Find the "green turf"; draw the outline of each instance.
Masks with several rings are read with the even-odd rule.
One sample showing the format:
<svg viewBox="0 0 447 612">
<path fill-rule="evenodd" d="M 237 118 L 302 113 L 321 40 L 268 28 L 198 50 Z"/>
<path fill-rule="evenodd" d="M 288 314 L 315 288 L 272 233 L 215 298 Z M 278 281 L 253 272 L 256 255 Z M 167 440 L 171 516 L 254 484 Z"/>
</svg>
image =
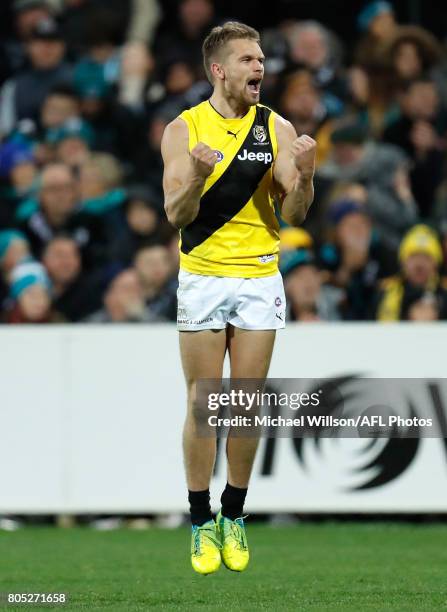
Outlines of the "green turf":
<svg viewBox="0 0 447 612">
<path fill-rule="evenodd" d="M 205 577 L 195 575 L 189 565 L 189 533 L 185 529 L 99 532 L 81 528 L 70 529 L 28 528 L 11 533 L 0 532 L 0 592 L 66 592 L 71 596 L 69 605 L 50 608 L 66 610 L 120 610 L 124 612 L 148 610 L 219 610 L 243 612 L 253 610 L 293 610 L 330 611 L 399 610 L 403 612 L 447 609 L 447 525 L 426 526 L 391 524 L 326 524 L 320 525 L 301 524 L 297 526 L 276 528 L 260 525 L 249 525 L 249 542 L 253 553 L 249 568 L 244 574 L 235 574 L 222 567 L 216 575 Z M 45 608 L 34 606 L 3 606 L 10 610 L 40 610 Z"/>
</svg>

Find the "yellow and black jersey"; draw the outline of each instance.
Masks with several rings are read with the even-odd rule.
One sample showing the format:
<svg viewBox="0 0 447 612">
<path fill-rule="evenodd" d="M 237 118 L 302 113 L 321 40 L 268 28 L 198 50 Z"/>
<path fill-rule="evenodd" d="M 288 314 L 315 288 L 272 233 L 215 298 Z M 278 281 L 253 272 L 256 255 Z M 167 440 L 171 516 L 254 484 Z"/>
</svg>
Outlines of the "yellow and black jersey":
<svg viewBox="0 0 447 612">
<path fill-rule="evenodd" d="M 243 118 L 231 119 L 224 118 L 213 107 L 208 100 L 184 112 L 180 116 L 189 126 L 189 150 L 201 141 L 215 150 L 218 159 L 213 172 L 206 181 L 200 201 L 199 213 L 193 222 L 181 230 L 180 243 L 180 268 L 196 274 L 247 278 L 269 276 L 278 271 L 279 228 L 274 208 L 273 163 L 277 154 L 277 143 L 275 131 L 275 113 L 263 105 L 252 106 Z"/>
</svg>

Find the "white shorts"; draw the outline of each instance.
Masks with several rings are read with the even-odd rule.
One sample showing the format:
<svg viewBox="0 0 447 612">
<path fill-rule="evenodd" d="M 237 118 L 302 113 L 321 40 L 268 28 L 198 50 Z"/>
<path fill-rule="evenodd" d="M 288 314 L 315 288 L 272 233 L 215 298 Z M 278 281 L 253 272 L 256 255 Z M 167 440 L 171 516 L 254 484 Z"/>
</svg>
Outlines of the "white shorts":
<svg viewBox="0 0 447 612">
<path fill-rule="evenodd" d="M 285 327 L 285 312 L 286 304 L 282 277 L 279 272 L 272 276 L 257 278 L 236 278 L 199 275 L 180 270 L 179 274 L 177 326 L 178 331 L 195 331 L 209 329 L 225 329 L 229 323 L 236 327 L 249 330 L 277 330 Z"/>
</svg>

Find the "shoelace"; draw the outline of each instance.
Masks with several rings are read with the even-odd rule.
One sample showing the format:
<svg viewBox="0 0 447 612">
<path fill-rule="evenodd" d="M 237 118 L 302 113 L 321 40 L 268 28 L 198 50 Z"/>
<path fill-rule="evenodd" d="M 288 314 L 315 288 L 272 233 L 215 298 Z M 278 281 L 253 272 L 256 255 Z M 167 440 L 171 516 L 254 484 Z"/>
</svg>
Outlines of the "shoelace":
<svg viewBox="0 0 447 612">
<path fill-rule="evenodd" d="M 245 516 L 235 520 L 230 523 L 231 532 L 236 541 L 238 546 L 240 550 L 247 550 L 248 548 L 245 531 L 243 525 L 237 521 L 243 521 L 243 519 L 248 517 Z"/>
<path fill-rule="evenodd" d="M 205 538 L 211 542 L 215 545 L 220 549 L 222 548 L 221 542 L 215 537 L 215 531 L 212 527 L 203 525 L 198 527 L 195 531 L 194 538 L 194 554 L 199 557 L 202 553 L 200 552 L 201 546 L 201 537 Z"/>
</svg>

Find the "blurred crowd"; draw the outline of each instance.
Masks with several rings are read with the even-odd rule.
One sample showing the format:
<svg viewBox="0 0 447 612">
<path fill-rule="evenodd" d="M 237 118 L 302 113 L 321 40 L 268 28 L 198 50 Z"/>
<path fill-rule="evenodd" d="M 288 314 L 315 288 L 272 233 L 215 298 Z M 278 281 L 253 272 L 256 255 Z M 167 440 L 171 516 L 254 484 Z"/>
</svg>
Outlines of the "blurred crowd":
<svg viewBox="0 0 447 612">
<path fill-rule="evenodd" d="M 11 23 L 0 42 L 0 320 L 4 323 L 111 322 L 175 322 L 179 236 L 164 218 L 160 145 L 164 127 L 184 109 L 207 99 L 212 91 L 202 67 L 201 44 L 210 28 L 229 19 L 238 19 L 237 11 L 227 15 L 211 0 L 181 0 L 167 3 L 155 0 L 7 0 L 1 5 Z M 302 228 L 282 227 L 280 267 L 285 280 L 289 321 L 429 321 L 447 319 L 447 186 L 446 161 L 447 135 L 447 51 L 443 41 L 418 25 L 399 24 L 391 3 L 381 0 L 366 2 L 357 17 L 356 45 L 347 45 L 326 25 L 315 20 L 300 20 L 298 14 L 261 32 L 266 59 L 262 101 L 291 121 L 299 135 L 306 133 L 318 140 L 318 154 L 314 203 Z"/>
</svg>

